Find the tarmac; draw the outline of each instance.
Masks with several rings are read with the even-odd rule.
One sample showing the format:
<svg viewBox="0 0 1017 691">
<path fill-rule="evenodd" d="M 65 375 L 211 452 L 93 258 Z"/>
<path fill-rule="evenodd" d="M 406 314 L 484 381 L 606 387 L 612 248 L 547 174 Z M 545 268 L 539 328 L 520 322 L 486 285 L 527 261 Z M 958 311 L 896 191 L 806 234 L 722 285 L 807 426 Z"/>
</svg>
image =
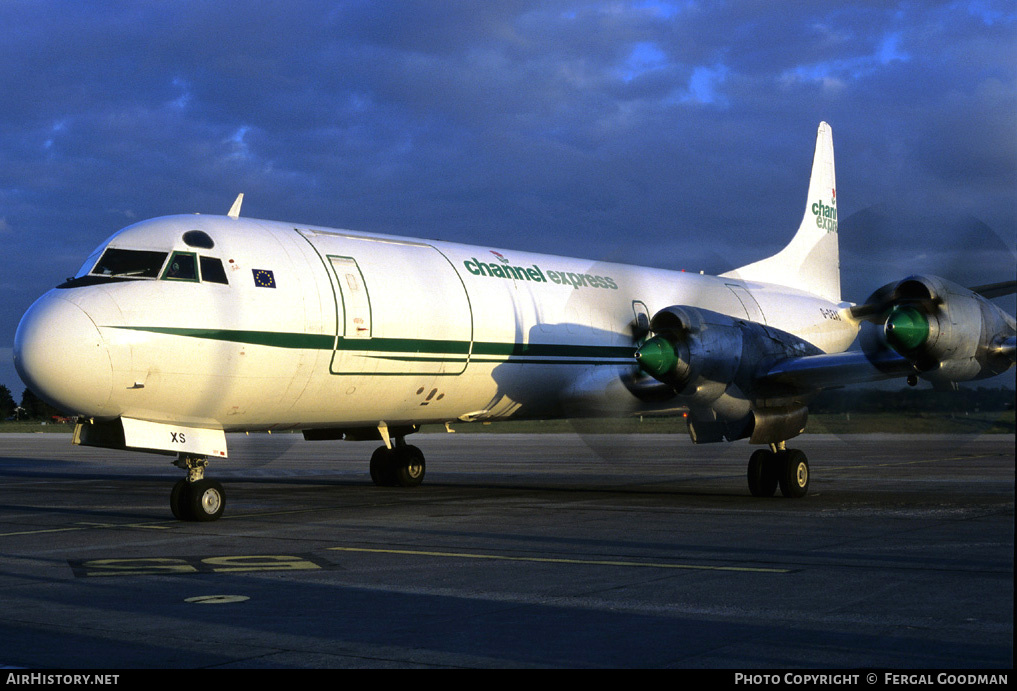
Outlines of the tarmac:
<svg viewBox="0 0 1017 691">
<path fill-rule="evenodd" d="M 569 434 L 427 434 L 409 438 L 427 457 L 427 478 L 417 489 L 373 487 L 367 470 L 374 443 L 305 442 L 300 435 L 229 435 L 230 459 L 213 460 L 206 474 L 224 483 L 227 504 L 223 518 L 213 523 L 180 523 L 169 512 L 169 489 L 184 474 L 165 456 L 74 447 L 65 434 L 0 434 L 0 667 L 29 669 L 509 668 L 906 669 L 1012 669 L 1013 660 L 1014 446 L 1013 436 L 804 435 L 790 444 L 808 454 L 812 473 L 810 493 L 803 499 L 752 498 L 745 477 L 751 446 L 741 443 L 695 446 L 684 436 Z"/>
</svg>

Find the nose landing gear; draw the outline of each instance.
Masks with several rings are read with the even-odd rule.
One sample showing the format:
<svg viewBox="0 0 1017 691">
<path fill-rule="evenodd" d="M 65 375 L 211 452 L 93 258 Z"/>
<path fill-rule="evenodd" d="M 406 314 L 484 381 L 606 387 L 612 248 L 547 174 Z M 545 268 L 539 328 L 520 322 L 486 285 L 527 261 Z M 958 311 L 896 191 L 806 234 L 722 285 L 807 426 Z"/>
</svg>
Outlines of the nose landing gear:
<svg viewBox="0 0 1017 691">
<path fill-rule="evenodd" d="M 225 506 L 225 496 L 222 485 L 217 481 L 204 478 L 204 471 L 208 464 L 207 457 L 181 454 L 173 464 L 187 471 L 188 477 L 177 482 L 171 491 L 170 502 L 171 512 L 180 521 L 205 522 L 217 520 L 222 514 Z"/>
<path fill-rule="evenodd" d="M 383 486 L 416 487 L 422 483 L 425 473 L 425 462 L 424 457 L 420 449 L 412 445 L 406 445 L 404 437 L 396 437 L 394 445 L 390 448 L 386 446 L 381 446 L 373 453 L 370 463 L 371 478 L 375 485 Z"/>
</svg>

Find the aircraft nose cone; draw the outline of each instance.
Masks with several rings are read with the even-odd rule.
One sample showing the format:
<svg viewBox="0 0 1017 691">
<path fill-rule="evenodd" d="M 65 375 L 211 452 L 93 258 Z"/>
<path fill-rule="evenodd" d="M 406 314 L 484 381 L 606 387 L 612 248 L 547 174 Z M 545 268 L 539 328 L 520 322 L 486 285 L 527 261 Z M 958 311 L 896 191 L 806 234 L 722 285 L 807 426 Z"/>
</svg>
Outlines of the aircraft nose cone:
<svg viewBox="0 0 1017 691">
<path fill-rule="evenodd" d="M 51 292 L 39 299 L 24 315 L 16 332 L 14 346 L 14 358 L 15 366 L 24 383 L 38 396 L 66 413 L 90 416 L 102 416 L 111 413 L 105 408 L 111 397 L 113 374 L 111 360 L 105 344 L 95 324 L 79 306 Z"/>
</svg>

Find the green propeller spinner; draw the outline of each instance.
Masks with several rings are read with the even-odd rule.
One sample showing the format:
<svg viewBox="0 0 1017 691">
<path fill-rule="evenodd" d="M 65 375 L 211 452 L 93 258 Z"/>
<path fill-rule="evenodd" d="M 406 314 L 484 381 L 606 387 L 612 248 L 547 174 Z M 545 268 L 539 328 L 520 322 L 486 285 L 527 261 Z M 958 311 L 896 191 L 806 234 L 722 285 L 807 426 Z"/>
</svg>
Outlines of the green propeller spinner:
<svg viewBox="0 0 1017 691">
<path fill-rule="evenodd" d="M 649 375 L 659 380 L 663 380 L 668 374 L 674 370 L 678 362 L 678 358 L 673 345 L 666 339 L 659 335 L 649 339 L 639 347 L 635 354 L 639 367 Z"/>
<path fill-rule="evenodd" d="M 900 353 L 913 351 L 923 345 L 928 338 L 930 331 L 929 321 L 923 313 L 914 307 L 906 305 L 897 305 L 890 312 L 885 323 L 884 330 L 887 341 L 892 348 Z"/>
</svg>

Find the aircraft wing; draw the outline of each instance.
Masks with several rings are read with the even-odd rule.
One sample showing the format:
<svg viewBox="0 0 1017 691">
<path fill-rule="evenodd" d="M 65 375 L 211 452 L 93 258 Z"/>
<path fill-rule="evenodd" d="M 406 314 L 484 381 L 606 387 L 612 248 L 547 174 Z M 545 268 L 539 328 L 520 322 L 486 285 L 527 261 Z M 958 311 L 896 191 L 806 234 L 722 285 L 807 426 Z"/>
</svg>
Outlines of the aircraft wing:
<svg viewBox="0 0 1017 691">
<path fill-rule="evenodd" d="M 1017 281 L 1006 281 L 997 283 L 978 286 L 970 288 L 972 292 L 977 293 L 988 299 L 1004 296 L 1017 292 Z"/>
<path fill-rule="evenodd" d="M 894 351 L 887 350 L 876 354 L 868 354 L 858 351 L 807 356 L 788 359 L 776 364 L 759 377 L 758 384 L 765 389 L 774 386 L 788 387 L 798 390 L 813 390 L 881 380 L 915 373 L 913 363 Z"/>
</svg>

